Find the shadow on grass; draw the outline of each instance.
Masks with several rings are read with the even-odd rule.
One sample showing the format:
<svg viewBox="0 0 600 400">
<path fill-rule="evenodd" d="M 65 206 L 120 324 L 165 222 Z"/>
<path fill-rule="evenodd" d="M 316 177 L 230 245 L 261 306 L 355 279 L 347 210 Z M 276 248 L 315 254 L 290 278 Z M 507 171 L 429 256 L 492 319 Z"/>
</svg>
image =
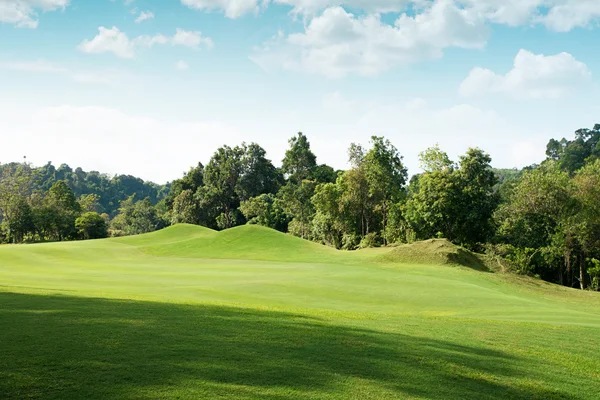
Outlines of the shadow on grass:
<svg viewBox="0 0 600 400">
<path fill-rule="evenodd" d="M 317 319 L 286 313 L 213 306 L 165 304 L 161 303 L 0 293 L 0 398 L 9 398 L 224 398 L 294 399 L 303 397 L 318 398 L 384 398 L 413 396 L 431 399 L 476 399 L 497 398 L 526 399 L 571 398 L 566 394 L 518 384 L 526 371 L 516 367 L 516 360 L 500 352 L 458 345 L 454 343 L 331 325 Z M 503 378 L 515 379 L 510 384 L 502 383 Z"/>
</svg>

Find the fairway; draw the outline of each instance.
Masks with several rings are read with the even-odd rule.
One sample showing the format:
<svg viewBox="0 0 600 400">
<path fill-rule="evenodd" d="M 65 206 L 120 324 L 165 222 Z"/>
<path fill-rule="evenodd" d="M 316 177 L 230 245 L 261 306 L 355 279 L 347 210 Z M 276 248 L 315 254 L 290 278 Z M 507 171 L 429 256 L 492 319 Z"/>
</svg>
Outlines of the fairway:
<svg viewBox="0 0 600 400">
<path fill-rule="evenodd" d="M 45 244 L 0 246 L 0 399 L 84 399 L 101 398 L 138 399 L 228 398 L 239 399 L 600 399 L 600 294 L 561 287 L 533 279 L 458 266 L 403 263 L 388 255 L 403 248 L 343 252 L 257 226 L 246 225 L 219 232 L 192 225 L 178 225 L 149 234 L 121 238 Z"/>
</svg>

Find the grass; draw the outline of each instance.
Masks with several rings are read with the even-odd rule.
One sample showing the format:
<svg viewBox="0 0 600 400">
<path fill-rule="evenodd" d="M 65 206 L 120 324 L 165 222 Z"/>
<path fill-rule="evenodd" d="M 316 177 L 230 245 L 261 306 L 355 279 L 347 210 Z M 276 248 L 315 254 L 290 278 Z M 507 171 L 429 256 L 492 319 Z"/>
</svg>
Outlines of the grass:
<svg viewBox="0 0 600 400">
<path fill-rule="evenodd" d="M 0 399 L 42 398 L 47 399 L 171 399 L 194 398 L 276 399 L 599 399 L 600 391 L 600 295 L 568 289 L 530 279 L 460 267 L 437 254 L 456 252 L 444 243 L 423 243 L 412 246 L 345 253 L 255 226 L 240 227 L 219 233 L 195 226 L 181 225 L 147 235 L 107 240 L 0 247 Z"/>
</svg>

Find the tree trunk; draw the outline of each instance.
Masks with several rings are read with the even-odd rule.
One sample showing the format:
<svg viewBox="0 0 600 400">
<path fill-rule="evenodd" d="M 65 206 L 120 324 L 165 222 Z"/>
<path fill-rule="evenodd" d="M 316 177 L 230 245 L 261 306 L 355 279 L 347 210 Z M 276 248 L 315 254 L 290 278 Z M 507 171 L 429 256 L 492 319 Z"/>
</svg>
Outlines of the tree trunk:
<svg viewBox="0 0 600 400">
<path fill-rule="evenodd" d="M 585 289 L 584 279 L 585 259 L 585 252 L 582 252 L 580 263 L 580 271 L 579 277 L 581 291 Z"/>
</svg>

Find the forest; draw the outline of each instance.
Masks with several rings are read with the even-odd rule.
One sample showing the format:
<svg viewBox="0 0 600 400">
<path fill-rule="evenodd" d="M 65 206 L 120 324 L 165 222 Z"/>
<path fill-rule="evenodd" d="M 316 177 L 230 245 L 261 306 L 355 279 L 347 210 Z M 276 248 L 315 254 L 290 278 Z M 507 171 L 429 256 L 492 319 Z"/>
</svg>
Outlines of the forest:
<svg viewBox="0 0 600 400">
<path fill-rule="evenodd" d="M 388 246 L 433 238 L 445 238 L 456 244 L 502 261 L 515 273 L 529 275 L 570 287 L 592 290 L 600 290 L 600 123 L 589 129 L 578 129 L 573 139 L 549 140 L 544 162 L 521 169 L 494 169 L 489 154 L 473 147 L 454 161 L 437 145 L 423 151 L 419 156 L 422 172 L 409 177 L 399 150 L 385 137 L 373 136 L 367 146 L 353 142 L 348 149 L 349 170 L 341 171 L 319 162 L 303 132 L 292 137 L 280 168 L 274 165 L 260 145 L 254 143 L 219 147 L 206 165 L 199 163 L 178 179 L 162 186 L 126 175 L 110 176 L 95 171 L 87 172 L 64 165 L 56 168 L 50 163 L 38 168 L 26 163 L 0 164 L 0 243 L 23 243 L 91 239 L 147 233 L 178 223 L 196 224 L 219 230 L 245 224 L 258 224 L 343 250 L 354 250 L 367 247 Z"/>
</svg>

